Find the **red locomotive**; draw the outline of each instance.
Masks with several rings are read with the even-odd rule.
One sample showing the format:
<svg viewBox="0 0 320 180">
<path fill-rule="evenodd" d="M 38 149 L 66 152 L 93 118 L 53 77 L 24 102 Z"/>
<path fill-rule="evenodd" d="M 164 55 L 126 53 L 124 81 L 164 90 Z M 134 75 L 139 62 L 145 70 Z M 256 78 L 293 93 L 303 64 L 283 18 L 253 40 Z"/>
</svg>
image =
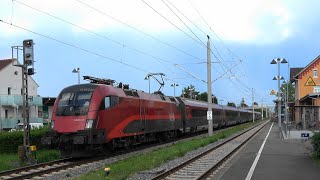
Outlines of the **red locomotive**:
<svg viewBox="0 0 320 180">
<path fill-rule="evenodd" d="M 171 139 L 182 133 L 208 129 L 208 124 L 206 115 L 207 109 L 207 103 L 199 101 L 177 97 L 166 96 L 161 93 L 152 94 L 130 89 L 127 85 L 122 86 L 121 82 L 117 87 L 113 87 L 114 80 L 102 79 L 84 76 L 84 79 L 90 80 L 91 83 L 70 86 L 62 90 L 55 102 L 52 117 L 52 130 L 48 132 L 42 139 L 42 144 L 59 147 L 63 155 L 68 157 L 83 156 L 89 156 L 105 150 L 113 150 L 120 147 L 127 147 L 147 142 Z M 214 127 L 230 125 L 252 120 L 252 112 L 231 107 L 213 105 L 213 121 Z M 260 116 L 258 112 L 256 117 Z"/>
</svg>

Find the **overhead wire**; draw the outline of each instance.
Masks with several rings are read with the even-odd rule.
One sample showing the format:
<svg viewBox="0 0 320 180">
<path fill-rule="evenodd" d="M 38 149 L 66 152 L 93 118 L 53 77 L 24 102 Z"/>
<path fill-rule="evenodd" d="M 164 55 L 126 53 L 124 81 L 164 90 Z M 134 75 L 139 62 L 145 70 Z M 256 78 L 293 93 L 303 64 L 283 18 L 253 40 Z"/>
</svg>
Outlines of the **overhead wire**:
<svg viewBox="0 0 320 180">
<path fill-rule="evenodd" d="M 200 45 L 206 47 L 205 43 L 204 45 L 200 40 L 200 42 L 184 31 L 175 24 L 172 22 L 158 11 L 144 0 L 140 0 L 144 3 L 155 12 L 164 19 L 168 22 L 175 27 L 184 34 L 190 38 L 194 41 L 198 43 Z"/>
<path fill-rule="evenodd" d="M 120 42 L 114 40 L 85 28 L 73 23 L 59 17 L 58 17 L 46 12 L 21 2 L 17 0 L 13 0 L 20 4 L 27 7 L 47 15 L 51 17 L 73 26 L 81 29 L 100 37 L 122 46 L 124 52 L 124 48 L 127 47 L 127 48 L 143 54 L 148 56 L 152 57 L 157 60 L 161 60 L 168 63 L 173 63 L 173 62 L 162 59 L 149 54 L 144 52 L 128 46 Z M 86 52 L 92 54 L 121 63 L 126 65 L 149 73 L 148 71 L 144 70 L 141 68 L 136 67 L 126 63 L 122 62 L 123 58 L 122 56 L 120 60 L 118 60 L 104 56 L 95 52 L 87 50 L 78 46 L 68 43 L 62 41 L 48 36 L 40 33 L 35 32 L 19 26 L 12 24 L 12 25 L 16 27 L 27 31 L 38 35 L 44 37 L 61 43 Z M 2 21 L 5 23 L 7 22 Z"/>
<path fill-rule="evenodd" d="M 174 24 L 160 13 L 156 10 L 150 5 L 143 0 L 142 1 L 146 4 L 158 14 L 163 18 L 166 20 L 181 31 L 182 31 L 181 29 Z M 168 4 L 164 2 L 164 0 L 161 1 L 170 9 L 172 13 L 174 13 L 176 17 L 178 17 L 181 22 L 183 22 L 184 25 L 187 26 L 187 27 L 197 38 L 199 37 L 195 35 L 193 31 L 189 28 L 181 18 L 175 13 L 174 12 L 168 5 Z M 234 77 L 236 77 L 235 74 L 232 73 L 233 72 L 227 69 L 229 69 L 226 65 L 225 66 L 222 62 L 212 51 L 210 48 L 211 53 L 216 57 L 218 61 L 224 65 L 226 69 L 224 69 L 224 71 L 229 72 L 233 74 Z M 212 43 L 218 54 L 222 60 L 223 60 L 223 59 L 221 55 L 213 43 Z M 231 82 L 236 86 L 237 85 L 233 83 L 233 82 L 232 80 Z M 180 13 L 182 12 L 180 11 L 179 11 Z M 203 31 L 202 31 L 203 33 L 205 32 Z M 190 74 L 189 71 L 188 74 Z M 175 8 L 177 9 L 176 6 Z M 183 32 L 185 33 L 184 30 Z M 230 77 L 229 79 L 231 80 Z M 240 62 L 242 62 L 241 60 Z M 189 20 L 190 22 L 190 19 Z M 210 40 L 211 42 L 211 39 Z"/>
<path fill-rule="evenodd" d="M 12 23 L 10 23 L 0 19 L 0 22 L 17 28 L 23 30 L 37 35 L 51 40 L 68 46 L 73 48 L 78 49 L 85 52 L 99 57 L 113 61 L 124 65 L 138 70 L 142 71 L 146 73 L 151 73 L 146 70 L 143 69 L 129 64 L 119 60 L 109 57 L 105 56 L 95 52 L 88 50 L 76 45 L 69 43 L 63 41 L 49 36 L 47 35 L 42 34 L 28 29 Z"/>
<path fill-rule="evenodd" d="M 152 35 L 145 32 L 131 25 L 116 18 L 88 4 L 83 2 L 84 1 L 78 0 L 74 0 L 85 6 L 93 10 L 118 22 L 134 30 L 159 42 L 180 52 L 193 58 L 198 60 L 203 61 L 203 59 L 201 59 L 191 54 L 176 47 L 171 44 L 161 40 Z"/>
<path fill-rule="evenodd" d="M 93 31 L 83 27 L 71 22 L 56 16 L 44 11 L 24 3 L 17 0 L 13 0 L 20 4 L 24 6 L 37 11 L 53 18 L 68 24 L 83 30 L 97 36 L 109 41 L 110 41 L 123 47 L 124 49 L 125 47 L 131 50 L 139 53 L 150 57 L 156 60 L 161 64 L 162 63 L 158 61 L 160 61 L 168 63 L 170 63 L 173 67 L 175 63 L 173 62 L 172 61 L 157 57 L 141 50 L 139 50 L 135 48 L 133 48 L 125 44 L 107 37 L 103 35 L 97 33 Z M 177 74 L 171 68 L 167 67 L 173 74 Z"/>
<path fill-rule="evenodd" d="M 193 8 L 198 14 L 200 17 L 205 23 L 209 28 L 219 39 L 226 47 L 230 53 L 232 53 L 236 58 L 240 60 L 240 58 L 235 54 L 226 46 L 222 40 L 217 34 L 211 27 L 203 17 L 199 11 L 193 6 L 190 0 L 189 1 L 189 2 Z M 240 84 L 244 86 L 245 88 L 250 89 L 247 85 L 245 85 L 237 79 L 237 80 L 239 83 Z M 231 73 L 234 75 L 232 72 Z"/>
<path fill-rule="evenodd" d="M 162 0 L 162 1 L 171 12 L 180 20 L 191 33 L 205 46 L 206 46 L 204 42 L 193 32 L 191 28 L 189 28 L 189 26 L 175 13 L 164 0 Z"/>
<path fill-rule="evenodd" d="M 127 63 L 125 63 L 121 61 L 108 57 L 105 56 L 92 51 L 90 51 L 75 45 L 61 41 L 62 40 L 55 39 L 51 37 L 35 32 L 24 28 L 13 24 L 11 24 L 11 25 L 16 27 L 30 32 L 44 37 L 61 43 L 75 48 L 79 49 L 88 53 L 93 54 L 100 57 L 111 60 L 118 62 L 136 69 L 143 70 L 141 71 L 148 72 L 142 69 L 131 65 Z M 128 47 L 128 46 L 118 42 L 111 39 L 109 39 L 107 40 L 113 41 L 118 44 L 123 46 L 124 47 Z M 139 52 L 139 50 L 134 50 L 138 52 L 149 56 L 152 57 L 152 55 L 146 53 L 146 54 L 143 52 Z M 75 26 L 78 26 L 74 24 L 66 21 L 64 21 Z M 79 25 L 78 28 L 85 30 L 85 28 L 81 28 Z M 1 22 L 8 24 L 8 23 L 1 20 Z M 158 58 L 153 56 L 153 58 L 157 59 Z M 18 1 L 16 2 L 19 2 L 20 4 L 24 4 Z M 100 35 L 96 33 L 95 34 L 99 36 Z M 91 31 L 91 33 L 95 33 L 94 32 Z M 165 62 L 166 62 L 166 60 L 162 60 Z M 58 19 L 60 18 L 56 17 L 54 18 L 58 18 Z M 65 20 L 59 19 L 63 21 Z M 43 13 L 45 13 L 44 11 Z M 167 62 L 169 62 L 168 60 Z M 171 61 L 170 63 L 172 63 Z"/>
</svg>

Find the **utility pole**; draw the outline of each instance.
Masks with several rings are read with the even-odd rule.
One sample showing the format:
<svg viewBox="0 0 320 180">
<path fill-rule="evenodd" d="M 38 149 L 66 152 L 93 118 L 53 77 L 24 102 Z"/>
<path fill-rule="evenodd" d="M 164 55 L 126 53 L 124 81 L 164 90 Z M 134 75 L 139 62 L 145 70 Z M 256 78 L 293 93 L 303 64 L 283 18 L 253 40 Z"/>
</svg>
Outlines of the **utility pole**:
<svg viewBox="0 0 320 180">
<path fill-rule="evenodd" d="M 252 90 L 252 110 L 253 124 L 255 122 L 254 109 L 254 96 L 253 87 Z"/>
<path fill-rule="evenodd" d="M 210 42 L 210 38 L 207 34 L 208 41 L 207 42 L 207 77 L 208 95 L 208 110 L 207 114 L 208 126 L 208 133 L 209 137 L 212 136 L 213 132 L 213 128 L 212 115 L 213 117 L 212 108 L 212 92 L 211 85 L 212 87 L 211 78 L 211 55 Z"/>
<path fill-rule="evenodd" d="M 262 114 L 261 118 L 262 116 L 262 121 L 264 119 L 263 110 L 263 98 L 261 101 L 261 106 Z"/>
</svg>

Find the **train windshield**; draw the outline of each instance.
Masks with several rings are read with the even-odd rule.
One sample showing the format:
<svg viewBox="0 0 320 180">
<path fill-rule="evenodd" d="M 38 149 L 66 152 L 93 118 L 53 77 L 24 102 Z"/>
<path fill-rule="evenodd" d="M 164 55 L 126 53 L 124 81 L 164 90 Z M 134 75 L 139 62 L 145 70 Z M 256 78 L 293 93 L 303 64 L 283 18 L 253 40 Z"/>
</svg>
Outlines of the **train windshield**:
<svg viewBox="0 0 320 180">
<path fill-rule="evenodd" d="M 58 105 L 56 113 L 56 115 L 61 116 L 74 116 L 85 115 L 88 113 L 92 91 L 88 91 L 84 92 L 66 92 L 62 93 L 59 97 Z"/>
</svg>

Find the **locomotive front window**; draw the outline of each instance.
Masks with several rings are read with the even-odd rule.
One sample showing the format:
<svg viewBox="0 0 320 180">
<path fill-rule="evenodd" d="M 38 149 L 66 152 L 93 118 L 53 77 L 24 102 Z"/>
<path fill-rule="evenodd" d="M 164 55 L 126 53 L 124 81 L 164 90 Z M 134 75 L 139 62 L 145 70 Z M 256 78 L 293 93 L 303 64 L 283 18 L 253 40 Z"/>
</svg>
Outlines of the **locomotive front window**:
<svg viewBox="0 0 320 180">
<path fill-rule="evenodd" d="M 81 115 L 85 115 L 88 113 L 90 102 L 91 97 L 92 93 L 91 91 L 87 91 L 83 92 L 70 92 L 62 93 L 59 98 L 58 106 L 57 108 L 56 115 L 61 116 L 70 116 Z"/>
</svg>

